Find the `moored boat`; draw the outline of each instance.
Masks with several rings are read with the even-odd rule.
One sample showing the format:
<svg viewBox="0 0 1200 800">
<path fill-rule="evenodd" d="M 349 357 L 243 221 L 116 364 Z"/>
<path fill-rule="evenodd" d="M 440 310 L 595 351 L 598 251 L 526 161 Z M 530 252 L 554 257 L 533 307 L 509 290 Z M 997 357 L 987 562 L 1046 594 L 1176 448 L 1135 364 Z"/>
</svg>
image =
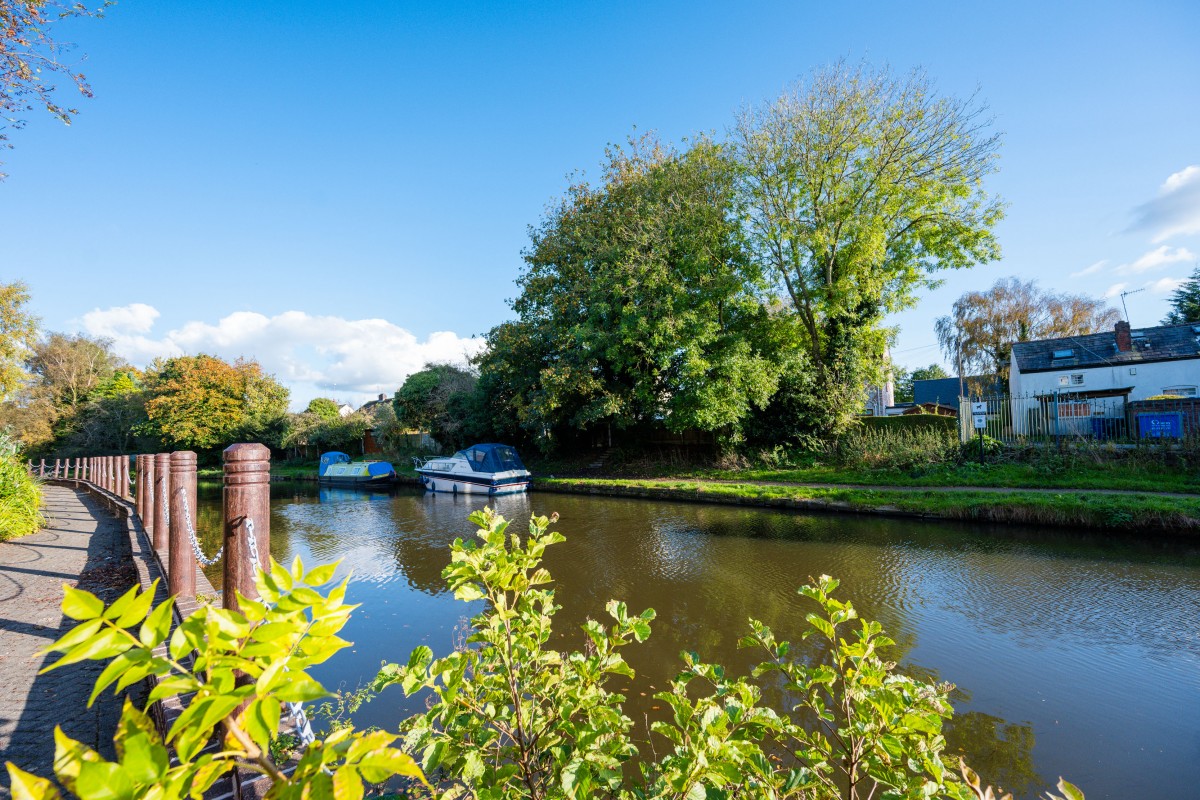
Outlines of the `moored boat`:
<svg viewBox="0 0 1200 800">
<path fill-rule="evenodd" d="M 426 459 L 414 459 L 417 473 L 428 490 L 437 492 L 496 495 L 524 492 L 529 488 L 531 474 L 525 467 L 514 448 L 507 445 L 491 443 L 474 445 L 451 456 L 439 456 Z"/>
<path fill-rule="evenodd" d="M 389 462 L 377 461 L 353 462 L 348 454 L 332 451 L 321 455 L 318 474 L 318 482 L 326 485 L 368 488 L 388 488 L 396 482 L 396 473 L 394 468 Z"/>
</svg>

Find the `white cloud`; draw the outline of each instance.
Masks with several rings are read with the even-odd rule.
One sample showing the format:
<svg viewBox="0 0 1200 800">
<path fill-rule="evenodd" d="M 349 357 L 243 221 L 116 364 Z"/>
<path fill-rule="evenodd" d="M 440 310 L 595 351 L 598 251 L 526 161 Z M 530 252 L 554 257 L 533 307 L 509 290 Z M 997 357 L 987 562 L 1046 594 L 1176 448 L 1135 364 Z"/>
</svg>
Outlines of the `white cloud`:
<svg viewBox="0 0 1200 800">
<path fill-rule="evenodd" d="M 1187 281 L 1181 278 L 1180 279 L 1165 277 L 1151 283 L 1147 284 L 1146 288 L 1152 293 L 1157 294 L 1164 294 L 1172 292 Z"/>
<path fill-rule="evenodd" d="M 1158 269 L 1177 262 L 1195 260 L 1197 256 L 1185 247 L 1172 248 L 1167 245 L 1163 245 L 1144 254 L 1131 263 L 1118 266 L 1115 271 L 1119 274 L 1136 274 Z"/>
<path fill-rule="evenodd" d="M 1108 260 L 1100 260 L 1081 270 L 1070 274 L 1070 277 L 1075 278 L 1081 277 L 1093 274 L 1101 270 L 1108 264 Z"/>
<path fill-rule="evenodd" d="M 1128 286 L 1130 284 L 1124 283 L 1117 283 L 1110 286 L 1104 293 L 1104 298 L 1109 299 L 1119 296 Z"/>
<path fill-rule="evenodd" d="M 254 312 L 235 312 L 212 324 L 193 320 L 157 338 L 147 336 L 160 312 L 149 305 L 136 304 L 86 313 L 80 321 L 87 332 L 112 338 L 116 352 L 141 366 L 158 356 L 207 353 L 229 359 L 240 357 L 255 359 L 292 390 L 292 408 L 302 408 L 313 396 L 328 396 L 357 405 L 381 393 L 392 394 L 408 376 L 430 362 L 462 363 L 483 348 L 483 340 L 477 337 L 463 338 L 449 331 L 431 333 L 423 342 L 407 330 L 383 319 L 352 320 L 331 316 L 316 316 L 293 310 L 270 317 Z"/>
<path fill-rule="evenodd" d="M 1156 197 L 1134 209 L 1135 219 L 1128 230 L 1150 232 L 1153 242 L 1158 243 L 1177 235 L 1191 235 L 1200 233 L 1200 165 L 1191 165 L 1168 177 L 1160 187 Z"/>
</svg>

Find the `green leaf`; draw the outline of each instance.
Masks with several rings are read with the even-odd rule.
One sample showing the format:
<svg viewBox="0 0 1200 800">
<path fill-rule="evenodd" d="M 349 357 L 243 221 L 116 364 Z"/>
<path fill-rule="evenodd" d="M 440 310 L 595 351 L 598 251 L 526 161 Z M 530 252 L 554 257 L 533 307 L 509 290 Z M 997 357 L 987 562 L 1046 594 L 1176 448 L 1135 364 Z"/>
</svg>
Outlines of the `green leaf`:
<svg viewBox="0 0 1200 800">
<path fill-rule="evenodd" d="M 329 564 L 320 565 L 314 568 L 304 575 L 302 582 L 310 586 L 320 586 L 331 580 L 340 562 L 340 561 Z"/>
<path fill-rule="evenodd" d="M 243 715 L 243 723 L 253 739 L 262 749 L 267 750 L 271 741 L 278 734 L 281 711 L 281 702 L 273 697 L 263 697 L 257 699 L 250 704 Z"/>
<path fill-rule="evenodd" d="M 77 589 L 64 584 L 64 596 L 61 606 L 63 613 L 70 618 L 83 621 L 100 617 L 104 610 L 104 604 L 99 598 L 89 592 Z"/>
<path fill-rule="evenodd" d="M 152 587 L 137 596 L 129 605 L 116 621 L 117 627 L 128 628 L 141 623 L 146 617 L 154 598 L 154 592 Z"/>
<path fill-rule="evenodd" d="M 274 692 L 275 696 L 283 702 L 305 702 L 322 698 L 328 696 L 328 692 L 320 684 L 310 677 L 302 673 L 288 674 L 288 680 Z"/>
<path fill-rule="evenodd" d="M 344 765 L 335 771 L 333 777 L 333 794 L 334 800 L 362 800 L 364 792 L 358 769 L 352 765 Z"/>
<path fill-rule="evenodd" d="M 59 800 L 60 794 L 52 782 L 22 770 L 10 762 L 6 762 L 6 766 L 10 777 L 12 800 Z"/>
<path fill-rule="evenodd" d="M 101 761 L 83 762 L 76 780 L 76 792 L 82 800 L 127 800 L 133 795 L 133 784 L 129 776 L 120 765 Z"/>
<path fill-rule="evenodd" d="M 172 617 L 174 598 L 170 598 L 158 606 L 148 615 L 139 632 L 139 639 L 143 645 L 149 648 L 155 647 L 164 641 L 169 633 Z"/>
</svg>

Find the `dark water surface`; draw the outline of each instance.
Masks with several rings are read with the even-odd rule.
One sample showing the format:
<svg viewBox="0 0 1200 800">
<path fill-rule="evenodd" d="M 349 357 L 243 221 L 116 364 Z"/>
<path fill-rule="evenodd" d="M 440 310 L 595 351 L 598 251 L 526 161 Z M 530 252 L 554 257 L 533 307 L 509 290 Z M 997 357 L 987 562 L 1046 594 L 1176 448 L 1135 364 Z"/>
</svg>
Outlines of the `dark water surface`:
<svg viewBox="0 0 1200 800">
<path fill-rule="evenodd" d="M 906 671 L 955 683 L 956 715 L 947 737 L 985 777 L 1029 799 L 1063 775 L 1086 791 L 1088 799 L 1147 797 L 1184 800 L 1200 797 L 1200 542 L 1115 537 L 1042 529 L 950 524 L 544 493 L 492 500 L 502 514 L 523 526 L 530 513 L 559 512 L 567 542 L 549 549 L 546 564 L 556 580 L 561 647 L 582 647 L 578 625 L 589 615 L 602 620 L 607 599 L 624 599 L 633 612 L 652 606 L 658 613 L 649 642 L 624 651 L 638 674 L 626 711 L 636 723 L 657 711 L 652 695 L 679 669 L 678 652 L 688 648 L 733 670 L 749 670 L 754 658 L 735 646 L 751 615 L 769 624 L 780 638 L 798 639 L 812 605 L 794 592 L 810 576 L 832 574 L 864 617 L 878 619 L 898 645 L 895 656 Z M 284 483 L 273 487 L 271 551 L 280 562 L 299 554 L 308 565 L 343 558 L 343 570 L 354 571 L 348 599 L 362 604 L 342 635 L 356 644 L 314 673 L 329 687 L 354 688 L 372 679 L 382 661 L 405 661 L 412 647 L 425 643 L 440 655 L 453 648 L 456 627 L 479 606 L 455 601 L 440 578 L 453 539 L 473 532 L 466 515 L 488 501 L 404 490 L 384 495 Z M 391 728 L 415 708 L 395 686 L 358 712 L 357 722 Z M 209 553 L 220 540 L 220 488 L 202 486 L 200 520 Z M 208 573 L 219 588 L 220 566 Z"/>
</svg>

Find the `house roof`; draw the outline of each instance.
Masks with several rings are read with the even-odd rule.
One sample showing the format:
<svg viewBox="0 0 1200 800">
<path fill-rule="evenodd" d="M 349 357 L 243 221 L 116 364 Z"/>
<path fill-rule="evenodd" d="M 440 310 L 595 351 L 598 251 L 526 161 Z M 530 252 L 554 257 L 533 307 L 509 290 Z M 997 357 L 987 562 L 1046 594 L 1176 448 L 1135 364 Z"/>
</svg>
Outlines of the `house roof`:
<svg viewBox="0 0 1200 800">
<path fill-rule="evenodd" d="M 952 377 L 941 379 L 913 380 L 913 400 L 916 405 L 931 404 L 940 404 L 956 408 L 962 388 L 959 377 Z M 999 394 L 1005 391 L 1004 385 L 993 375 L 967 376 L 967 392 L 972 394 L 972 387 L 981 387 L 985 394 Z"/>
<path fill-rule="evenodd" d="M 1091 368 L 1200 358 L 1200 325 L 1184 324 L 1135 329 L 1131 331 L 1133 348 L 1127 352 L 1117 350 L 1115 332 L 1111 330 L 1088 335 L 1014 343 L 1012 352 L 1020 373 L 1054 371 L 1076 368 Z"/>
</svg>

